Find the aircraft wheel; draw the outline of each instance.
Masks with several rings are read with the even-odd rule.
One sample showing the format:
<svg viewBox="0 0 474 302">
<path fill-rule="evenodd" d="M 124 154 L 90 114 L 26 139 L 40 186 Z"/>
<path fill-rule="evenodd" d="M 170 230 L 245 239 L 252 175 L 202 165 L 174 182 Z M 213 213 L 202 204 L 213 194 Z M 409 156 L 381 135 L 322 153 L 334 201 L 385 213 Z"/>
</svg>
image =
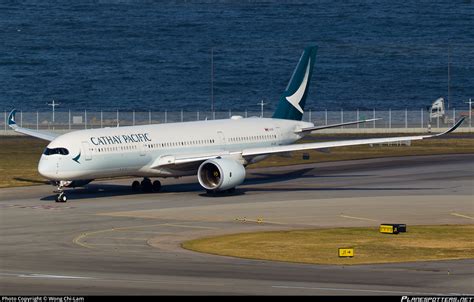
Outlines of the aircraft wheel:
<svg viewBox="0 0 474 302">
<path fill-rule="evenodd" d="M 153 186 L 151 180 L 147 178 L 145 178 L 141 183 L 141 187 L 143 191 L 144 192 L 149 193 L 153 191 Z"/>
<path fill-rule="evenodd" d="M 159 192 L 161 189 L 161 182 L 157 180 L 155 180 L 152 185 L 152 188 L 153 192 Z"/>
<path fill-rule="evenodd" d="M 140 182 L 135 180 L 134 182 L 133 180 L 132 187 L 132 191 L 136 192 L 140 191 Z"/>
<path fill-rule="evenodd" d="M 64 193 L 60 193 L 56 198 L 56 202 L 64 203 L 67 202 L 67 198 L 65 194 Z"/>
</svg>

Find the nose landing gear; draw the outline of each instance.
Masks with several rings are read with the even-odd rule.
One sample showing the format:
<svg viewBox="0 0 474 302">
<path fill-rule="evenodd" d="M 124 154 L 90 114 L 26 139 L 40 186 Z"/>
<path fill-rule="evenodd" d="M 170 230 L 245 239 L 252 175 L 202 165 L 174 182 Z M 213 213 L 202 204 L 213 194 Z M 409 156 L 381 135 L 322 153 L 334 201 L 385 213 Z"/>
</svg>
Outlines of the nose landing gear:
<svg viewBox="0 0 474 302">
<path fill-rule="evenodd" d="M 64 193 L 63 191 L 62 193 L 58 194 L 56 198 L 56 202 L 59 202 L 63 203 L 67 202 L 67 197 Z"/>
<path fill-rule="evenodd" d="M 53 192 L 58 193 L 58 195 L 56 197 L 55 201 L 59 203 L 59 202 L 63 203 L 67 202 L 67 197 L 64 192 L 63 188 L 65 184 L 63 181 L 56 182 L 57 188 L 58 189 Z"/>
</svg>

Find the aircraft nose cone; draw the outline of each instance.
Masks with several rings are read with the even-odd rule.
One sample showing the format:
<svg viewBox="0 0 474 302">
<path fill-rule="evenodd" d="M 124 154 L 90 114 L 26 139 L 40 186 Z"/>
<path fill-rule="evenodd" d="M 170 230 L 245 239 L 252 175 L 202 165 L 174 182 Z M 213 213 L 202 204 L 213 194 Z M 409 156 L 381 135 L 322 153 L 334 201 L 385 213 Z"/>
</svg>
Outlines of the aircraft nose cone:
<svg viewBox="0 0 474 302">
<path fill-rule="evenodd" d="M 53 180 L 55 179 L 56 175 L 56 168 L 55 170 L 56 163 L 52 162 L 54 161 L 48 160 L 40 159 L 38 166 L 38 170 L 39 174 L 48 179 Z"/>
</svg>

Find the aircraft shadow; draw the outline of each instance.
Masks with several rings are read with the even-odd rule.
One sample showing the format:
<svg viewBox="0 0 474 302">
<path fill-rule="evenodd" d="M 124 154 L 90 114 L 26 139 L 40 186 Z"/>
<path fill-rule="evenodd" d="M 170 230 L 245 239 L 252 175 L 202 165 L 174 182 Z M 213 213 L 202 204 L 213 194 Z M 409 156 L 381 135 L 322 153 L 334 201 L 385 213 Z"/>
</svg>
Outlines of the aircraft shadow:
<svg viewBox="0 0 474 302">
<path fill-rule="evenodd" d="M 368 177 L 375 175 L 363 174 L 339 175 L 324 175 L 306 174 L 313 169 L 303 169 L 300 170 L 282 174 L 276 174 L 252 173 L 251 176 L 246 178 L 243 185 L 249 185 L 280 182 L 283 182 L 296 179 L 326 178 L 345 178 Z"/>
<path fill-rule="evenodd" d="M 308 174 L 308 172 L 313 171 L 313 168 L 306 168 L 304 169 L 296 170 L 285 173 L 249 173 L 249 176 L 244 180 L 244 185 L 253 185 L 270 183 L 283 182 L 298 179 L 346 177 L 364 177 L 373 176 L 368 174 L 348 175 L 322 175 Z M 130 185 L 104 184 L 91 183 L 81 188 L 70 188 L 65 190 L 66 194 L 76 199 L 96 198 L 103 197 L 109 197 L 127 195 L 156 194 L 158 193 L 149 193 L 135 192 L 131 191 Z M 170 192 L 196 192 L 203 191 L 203 188 L 197 183 L 185 183 L 164 185 L 161 192 L 165 193 Z M 244 194 L 238 189 L 232 193 L 227 193 L 228 196 L 234 196 L 240 194 Z M 43 198 L 40 200 L 55 200 L 55 194 Z M 208 196 L 210 195 L 204 192 L 203 196 Z M 219 194 L 212 194 L 213 198 Z"/>
<path fill-rule="evenodd" d="M 315 170 L 311 168 L 307 168 L 280 174 L 276 173 L 249 173 L 249 177 L 243 183 L 244 187 L 239 187 L 233 192 L 223 192 L 212 194 L 207 194 L 197 182 L 164 185 L 160 193 L 145 193 L 132 191 L 130 185 L 125 184 L 121 185 L 117 184 L 90 184 L 83 188 L 67 189 L 65 191 L 68 197 L 73 200 L 101 198 L 108 197 L 132 195 L 155 195 L 158 199 L 160 195 L 172 192 L 177 193 L 196 192 L 202 197 L 208 198 L 237 196 L 244 195 L 248 192 L 266 192 L 277 191 L 281 192 L 302 191 L 399 191 L 435 190 L 437 188 L 420 188 L 366 187 L 301 187 L 294 185 L 288 185 L 288 187 L 283 187 L 273 186 L 268 188 L 256 187 L 246 187 L 249 185 L 255 185 L 288 181 L 296 179 L 325 178 L 331 178 L 335 177 L 342 178 L 369 177 L 374 175 L 363 174 L 341 175 L 317 175 L 307 173 Z M 44 201 L 54 201 L 57 194 L 53 194 L 40 199 Z"/>
<path fill-rule="evenodd" d="M 344 187 L 313 187 L 315 188 L 301 187 L 277 188 L 271 187 L 273 188 L 241 188 L 246 192 L 270 192 L 277 191 L 281 192 L 302 191 L 415 191 L 432 190 L 436 190 L 440 188 L 404 188 L 382 187 L 375 188 L 371 187 L 348 187 L 350 188 Z"/>
<path fill-rule="evenodd" d="M 169 188 L 158 193 L 152 193 L 132 192 L 129 186 L 113 186 L 107 185 L 108 189 L 93 190 L 86 188 L 72 190 L 68 190 L 66 193 L 70 200 L 92 199 L 119 196 L 135 195 L 139 196 L 146 195 L 155 195 L 158 200 L 161 194 L 165 195 L 167 193 L 177 193 L 196 192 L 200 197 L 209 198 L 221 198 L 244 195 L 250 192 L 282 192 L 311 191 L 315 192 L 328 191 L 404 191 L 412 191 L 435 190 L 440 188 L 428 188 L 378 187 L 379 188 L 370 187 L 311 187 L 313 188 L 292 186 L 287 188 L 283 187 L 260 188 L 256 187 L 241 187 L 230 193 L 226 192 L 208 193 L 204 192 L 202 188 L 198 185 L 190 184 L 171 185 Z M 56 194 L 43 197 L 39 200 L 46 201 L 55 201 Z"/>
<path fill-rule="evenodd" d="M 161 193 L 152 193 L 132 192 L 130 185 L 106 184 L 101 184 L 91 183 L 84 187 L 67 189 L 65 191 L 67 195 L 70 199 L 85 199 L 131 195 L 156 194 L 174 192 L 203 192 L 202 196 L 214 197 L 221 196 L 234 196 L 243 194 L 242 190 L 238 189 L 231 193 L 221 193 L 211 194 L 203 193 L 204 189 L 196 182 L 186 183 L 163 185 Z M 259 174 L 260 177 L 251 177 L 245 180 L 244 184 L 256 184 L 269 182 L 286 181 L 293 179 L 313 176 L 305 176 L 304 174 L 314 169 L 302 169 L 282 174 Z M 56 197 L 56 193 L 51 195 L 43 197 L 41 200 L 54 201 Z"/>
<path fill-rule="evenodd" d="M 160 192 L 153 193 L 133 192 L 130 185 L 106 184 L 88 184 L 86 187 L 65 189 L 65 192 L 69 199 L 73 200 L 84 199 L 89 199 L 109 197 L 133 195 L 141 196 L 144 195 L 155 195 L 158 197 L 162 194 L 173 192 L 196 192 L 203 191 L 202 187 L 196 183 L 185 183 L 181 184 L 165 185 Z M 55 201 L 56 197 L 56 193 L 51 195 L 40 198 L 40 200 L 47 201 Z"/>
</svg>

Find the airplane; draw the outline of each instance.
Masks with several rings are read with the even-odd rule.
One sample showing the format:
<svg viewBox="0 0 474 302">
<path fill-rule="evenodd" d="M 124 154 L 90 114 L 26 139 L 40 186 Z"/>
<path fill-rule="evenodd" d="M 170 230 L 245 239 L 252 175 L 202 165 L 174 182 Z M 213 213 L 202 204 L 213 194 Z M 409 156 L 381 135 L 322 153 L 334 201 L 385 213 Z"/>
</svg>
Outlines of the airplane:
<svg viewBox="0 0 474 302">
<path fill-rule="evenodd" d="M 317 46 L 310 46 L 305 48 L 271 118 L 233 116 L 228 119 L 173 123 L 79 130 L 60 135 L 55 133 L 40 131 L 19 127 L 15 121 L 15 109 L 9 114 L 8 125 L 17 132 L 50 141 L 39 160 L 38 172 L 56 186 L 56 202 L 67 202 L 67 197 L 63 188 L 83 186 L 96 179 L 127 176 L 144 178 L 141 182 L 134 180 L 132 186 L 133 191 L 155 192 L 161 190 L 161 183 L 158 179 L 152 182 L 150 178 L 163 178 L 196 175 L 199 183 L 208 193 L 231 192 L 245 180 L 247 166 L 260 161 L 273 154 L 286 154 L 293 151 L 339 147 L 426 139 L 450 133 L 460 126 L 464 119 L 459 120 L 452 128 L 440 134 L 364 139 L 297 144 L 293 144 L 314 131 L 335 127 L 374 121 L 376 119 L 369 119 L 323 126 L 316 126 L 310 122 L 302 121 L 305 106 L 316 57 Z"/>
</svg>

